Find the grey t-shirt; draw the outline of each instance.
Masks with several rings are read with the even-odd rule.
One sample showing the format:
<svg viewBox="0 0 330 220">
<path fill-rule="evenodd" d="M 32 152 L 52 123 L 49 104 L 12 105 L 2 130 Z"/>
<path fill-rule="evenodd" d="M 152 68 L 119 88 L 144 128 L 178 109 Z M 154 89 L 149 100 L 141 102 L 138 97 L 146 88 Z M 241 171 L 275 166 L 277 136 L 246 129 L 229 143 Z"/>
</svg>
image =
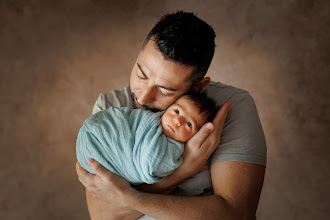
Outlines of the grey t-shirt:
<svg viewBox="0 0 330 220">
<path fill-rule="evenodd" d="M 218 161 L 238 161 L 251 163 L 266 166 L 266 157 L 267 151 L 265 139 L 263 131 L 254 101 L 250 94 L 246 91 L 218 82 L 210 82 L 205 88 L 209 96 L 216 101 L 218 105 L 222 105 L 229 100 L 232 101 L 231 109 L 228 114 L 221 136 L 220 144 L 213 153 L 206 163 L 196 175 L 188 179 L 179 185 L 171 194 L 176 195 L 194 196 L 201 195 L 212 195 L 213 191 L 210 173 L 210 163 Z M 111 106 L 116 107 L 126 107 L 133 108 L 129 87 L 125 87 L 118 90 L 114 90 L 109 92 L 100 94 L 93 108 L 93 114 Z M 143 219 L 147 219 L 147 216 L 143 216 Z"/>
</svg>

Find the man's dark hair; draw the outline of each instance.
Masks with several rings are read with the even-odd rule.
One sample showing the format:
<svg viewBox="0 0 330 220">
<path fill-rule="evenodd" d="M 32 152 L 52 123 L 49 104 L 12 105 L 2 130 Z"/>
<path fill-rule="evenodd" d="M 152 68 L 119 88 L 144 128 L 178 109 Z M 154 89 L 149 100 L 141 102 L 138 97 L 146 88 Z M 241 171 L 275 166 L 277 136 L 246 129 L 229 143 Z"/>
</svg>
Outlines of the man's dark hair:
<svg viewBox="0 0 330 220">
<path fill-rule="evenodd" d="M 182 97 L 189 98 L 187 99 L 191 100 L 198 109 L 200 114 L 204 114 L 205 117 L 206 115 L 206 121 L 205 123 L 213 121 L 214 118 L 220 108 L 213 99 L 210 98 L 204 90 L 200 91 L 195 91 L 189 92 L 183 95 Z"/>
<path fill-rule="evenodd" d="M 211 63 L 214 53 L 215 44 L 214 40 L 216 35 L 212 27 L 200 19 L 193 13 L 178 11 L 176 13 L 168 14 L 163 16 L 149 33 L 142 47 L 143 49 L 150 39 L 151 40 L 155 41 L 159 49 L 165 58 L 181 64 L 194 67 L 194 70 L 187 80 L 192 81 L 193 85 L 203 79 Z"/>
</svg>

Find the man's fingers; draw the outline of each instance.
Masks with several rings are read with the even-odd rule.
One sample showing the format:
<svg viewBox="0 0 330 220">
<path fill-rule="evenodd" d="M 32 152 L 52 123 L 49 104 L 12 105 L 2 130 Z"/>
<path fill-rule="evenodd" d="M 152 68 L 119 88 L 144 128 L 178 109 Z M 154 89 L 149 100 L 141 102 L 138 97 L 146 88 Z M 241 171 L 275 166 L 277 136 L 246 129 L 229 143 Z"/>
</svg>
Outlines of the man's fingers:
<svg viewBox="0 0 330 220">
<path fill-rule="evenodd" d="M 224 104 L 223 104 L 221 108 L 216 115 L 213 121 L 214 125 L 218 127 L 220 126 L 222 128 L 224 124 L 228 113 L 231 107 L 232 102 L 230 101 L 228 101 Z"/>
<path fill-rule="evenodd" d="M 82 177 L 87 176 L 85 175 L 89 173 L 88 172 L 82 168 L 82 167 L 79 162 L 78 160 L 76 163 L 76 170 L 78 177 Z"/>
<path fill-rule="evenodd" d="M 200 129 L 188 142 L 190 144 L 188 145 L 193 144 L 193 146 L 201 146 L 202 144 L 205 140 L 211 133 L 216 127 L 217 131 L 216 133 L 221 133 L 225 120 L 229 111 L 231 107 L 232 102 L 231 101 L 227 101 L 221 108 L 218 112 L 213 121 L 213 125 L 212 123 L 207 123 L 203 126 Z M 215 135 L 218 136 L 219 134 Z"/>
<path fill-rule="evenodd" d="M 198 132 L 188 141 L 191 146 L 201 146 L 204 141 L 210 134 L 213 130 L 214 129 L 214 125 L 211 123 L 206 123 L 206 124 L 202 126 Z"/>
<path fill-rule="evenodd" d="M 87 188 L 88 187 L 88 183 L 91 183 L 93 180 L 93 175 L 89 173 L 84 169 L 83 169 L 78 161 L 77 160 L 76 166 L 76 170 L 78 177 L 79 181 Z"/>
<path fill-rule="evenodd" d="M 92 170 L 99 178 L 103 179 L 103 178 L 107 172 L 106 168 L 105 168 L 99 163 L 95 160 L 91 158 L 88 160 L 88 164 Z"/>
<path fill-rule="evenodd" d="M 78 176 L 78 180 L 82 183 L 81 184 L 87 188 L 90 186 L 83 180 L 83 179 Z"/>
</svg>

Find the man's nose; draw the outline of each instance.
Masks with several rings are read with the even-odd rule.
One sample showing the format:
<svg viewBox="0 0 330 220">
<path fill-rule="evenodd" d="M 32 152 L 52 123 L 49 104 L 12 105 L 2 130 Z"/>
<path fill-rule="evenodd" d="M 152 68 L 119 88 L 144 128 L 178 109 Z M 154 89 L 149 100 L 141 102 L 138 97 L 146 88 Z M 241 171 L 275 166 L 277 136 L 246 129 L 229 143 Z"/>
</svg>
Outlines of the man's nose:
<svg viewBox="0 0 330 220">
<path fill-rule="evenodd" d="M 153 88 L 151 87 L 147 87 L 143 89 L 139 92 L 137 100 L 140 105 L 142 105 L 151 104 L 155 98 L 154 95 L 155 97 L 154 91 L 153 93 Z"/>
<path fill-rule="evenodd" d="M 177 126 L 181 126 L 182 123 L 182 119 L 178 117 L 179 118 L 174 118 L 173 121 Z"/>
</svg>

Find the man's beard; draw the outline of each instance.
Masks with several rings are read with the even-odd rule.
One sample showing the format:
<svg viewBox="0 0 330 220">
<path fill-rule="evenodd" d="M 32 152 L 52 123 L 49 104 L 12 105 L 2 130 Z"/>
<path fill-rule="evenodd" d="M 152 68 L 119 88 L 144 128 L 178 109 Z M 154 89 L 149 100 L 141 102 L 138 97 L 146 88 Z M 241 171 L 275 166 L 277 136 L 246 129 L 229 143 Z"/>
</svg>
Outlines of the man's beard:
<svg viewBox="0 0 330 220">
<path fill-rule="evenodd" d="M 131 93 L 131 97 L 133 108 L 136 109 L 143 108 L 141 109 L 149 110 L 153 112 L 157 112 L 161 111 L 161 110 L 154 108 L 152 108 L 146 105 L 139 105 L 141 104 L 137 103 L 137 99 L 135 95 L 134 95 L 132 91 L 129 93 Z"/>
</svg>

